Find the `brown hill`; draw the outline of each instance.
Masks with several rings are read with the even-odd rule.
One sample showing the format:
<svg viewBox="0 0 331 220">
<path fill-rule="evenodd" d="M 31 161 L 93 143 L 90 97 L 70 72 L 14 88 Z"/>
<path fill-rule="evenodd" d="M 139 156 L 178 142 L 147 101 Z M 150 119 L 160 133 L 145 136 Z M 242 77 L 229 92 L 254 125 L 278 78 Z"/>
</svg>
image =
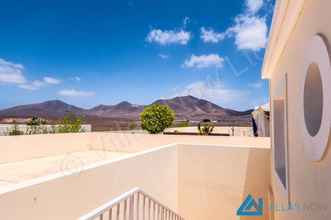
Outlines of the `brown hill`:
<svg viewBox="0 0 331 220">
<path fill-rule="evenodd" d="M 0 118 L 26 118 L 36 116 L 51 120 L 57 120 L 69 113 L 84 116 L 86 122 L 94 124 L 105 123 L 114 123 L 115 121 L 126 122 L 139 120 L 140 114 L 143 110 L 145 106 L 143 105 L 135 105 L 128 102 L 122 102 L 115 105 L 100 105 L 90 109 L 85 109 L 74 106 L 58 100 L 54 100 L 35 104 L 16 106 L 8 109 L 0 110 Z M 151 104 L 162 104 L 167 105 L 175 111 L 177 120 L 185 120 L 198 121 L 206 118 L 219 121 L 219 122 L 227 125 L 232 124 L 249 124 L 251 110 L 242 112 L 224 108 L 206 100 L 197 98 L 192 96 L 183 96 L 170 99 L 163 99 L 155 101 Z"/>
</svg>

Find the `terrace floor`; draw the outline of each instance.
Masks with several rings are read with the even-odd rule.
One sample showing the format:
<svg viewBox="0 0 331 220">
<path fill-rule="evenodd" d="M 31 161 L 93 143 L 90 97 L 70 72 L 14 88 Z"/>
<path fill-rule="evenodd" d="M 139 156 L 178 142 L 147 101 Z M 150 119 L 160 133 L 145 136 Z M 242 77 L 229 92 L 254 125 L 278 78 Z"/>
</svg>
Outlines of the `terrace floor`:
<svg viewBox="0 0 331 220">
<path fill-rule="evenodd" d="M 15 162 L 0 164 L 0 191 L 22 182 L 51 174 L 71 172 L 78 172 L 88 165 L 98 162 L 108 160 L 117 159 L 129 155 L 129 153 L 106 151 L 85 151 L 81 152 L 76 152 L 53 156 L 39 158 Z"/>
</svg>

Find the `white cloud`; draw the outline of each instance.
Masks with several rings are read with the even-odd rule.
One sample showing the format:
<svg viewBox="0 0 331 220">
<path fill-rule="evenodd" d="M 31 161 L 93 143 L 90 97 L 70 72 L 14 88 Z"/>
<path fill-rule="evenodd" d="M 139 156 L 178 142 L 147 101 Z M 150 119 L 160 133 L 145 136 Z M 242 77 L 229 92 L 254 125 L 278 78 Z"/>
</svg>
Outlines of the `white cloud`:
<svg viewBox="0 0 331 220">
<path fill-rule="evenodd" d="M 264 3 L 263 0 L 246 0 L 246 5 L 248 12 L 254 14 L 258 12 L 262 7 Z"/>
<path fill-rule="evenodd" d="M 90 91 L 86 91 L 71 89 L 64 89 L 66 90 L 62 90 L 57 93 L 62 96 L 73 97 L 90 97 L 95 95 L 95 92 Z"/>
<path fill-rule="evenodd" d="M 158 54 L 158 56 L 162 59 L 168 59 L 169 57 L 169 55 L 165 54 Z"/>
<path fill-rule="evenodd" d="M 37 90 L 41 88 L 41 87 L 45 85 L 45 82 L 38 80 L 34 80 L 36 81 L 29 82 L 19 85 L 19 89 L 20 88 L 33 91 L 33 90 Z"/>
<path fill-rule="evenodd" d="M 180 91 L 176 91 L 174 95 L 175 96 L 180 96 L 191 95 L 197 97 L 197 98 L 206 99 L 213 102 L 221 104 L 227 104 L 232 102 L 234 103 L 245 97 L 248 93 L 242 90 L 237 90 L 225 88 L 222 84 L 209 84 L 206 82 L 202 81 L 198 81 L 190 84 L 185 87 Z"/>
<path fill-rule="evenodd" d="M 43 77 L 41 80 L 36 80 L 30 81 L 26 79 L 24 72 L 24 67 L 23 65 L 4 60 L 4 59 L 0 58 L 0 83 L 14 84 L 18 86 L 20 88 L 28 90 L 37 90 L 46 85 L 52 85 L 59 84 L 61 81 L 55 78 L 48 76 Z"/>
<path fill-rule="evenodd" d="M 265 18 L 253 16 L 241 15 L 243 16 L 238 16 L 235 20 L 236 24 L 228 31 L 234 34 L 235 42 L 236 45 L 239 50 L 247 50 L 258 51 L 261 49 L 265 48 L 267 43 L 268 37 L 267 38 L 268 29 Z"/>
<path fill-rule="evenodd" d="M 226 38 L 234 38 L 235 44 L 238 50 L 250 50 L 255 52 L 265 48 L 267 44 L 268 38 L 268 27 L 266 23 L 266 18 L 262 17 L 257 14 L 264 5 L 264 0 L 246 0 L 246 10 L 242 13 L 237 16 L 236 17 L 232 26 L 228 28 L 225 32 L 221 33 L 217 33 L 212 29 L 205 29 L 203 26 L 201 29 L 201 37 L 204 42 L 217 43 Z"/>
<path fill-rule="evenodd" d="M 4 83 L 19 84 L 25 83 L 26 81 L 24 74 L 24 69 L 23 65 L 10 62 L 0 58 L 0 83 Z"/>
<path fill-rule="evenodd" d="M 178 44 L 182 45 L 186 45 L 189 41 L 191 38 L 191 33 L 184 30 L 175 31 L 171 30 L 166 30 L 154 29 L 150 31 L 146 39 L 147 42 L 152 43 L 157 43 L 161 45 Z"/>
<path fill-rule="evenodd" d="M 43 78 L 43 81 L 46 83 L 56 85 L 61 83 L 61 80 L 51 77 L 47 76 Z"/>
<path fill-rule="evenodd" d="M 50 85 L 56 85 L 61 83 L 62 82 L 58 79 L 52 77 L 46 76 L 48 77 L 43 77 L 43 79 L 41 80 L 27 81 L 24 83 L 19 85 L 18 87 L 23 89 L 30 90 L 32 91 L 37 90 L 45 86 Z"/>
<path fill-rule="evenodd" d="M 224 58 L 223 58 L 216 54 L 212 54 L 206 55 L 197 56 L 193 54 L 189 59 L 186 59 L 183 66 L 189 68 L 200 68 L 198 69 L 205 68 L 209 68 L 211 67 L 220 68 L 223 66 Z"/>
<path fill-rule="evenodd" d="M 223 40 L 226 36 L 226 34 L 224 33 L 218 33 L 216 32 L 212 29 L 211 28 L 207 29 L 203 27 L 201 29 L 201 34 L 200 36 L 203 41 L 203 42 L 208 43 L 217 43 Z"/>
</svg>

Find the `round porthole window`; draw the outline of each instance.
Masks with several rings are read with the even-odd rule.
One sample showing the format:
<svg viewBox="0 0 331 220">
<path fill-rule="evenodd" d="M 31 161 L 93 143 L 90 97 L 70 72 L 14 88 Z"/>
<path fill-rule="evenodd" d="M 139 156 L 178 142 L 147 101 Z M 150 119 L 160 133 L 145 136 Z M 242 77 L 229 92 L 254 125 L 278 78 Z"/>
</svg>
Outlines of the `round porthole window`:
<svg viewBox="0 0 331 220">
<path fill-rule="evenodd" d="M 316 63 L 312 63 L 308 68 L 304 88 L 304 115 L 306 128 L 311 136 L 315 136 L 318 132 L 320 128 L 322 119 L 323 109 L 323 94 L 322 81 L 319 68 Z"/>
<path fill-rule="evenodd" d="M 302 77 L 302 99 L 301 97 L 302 104 L 298 111 L 302 117 L 302 129 L 304 148 L 307 155 L 311 160 L 316 161 L 321 160 L 328 146 L 330 137 L 331 111 L 331 66 L 329 53 L 326 39 L 320 35 L 315 35 L 312 40 L 306 51 L 306 56 L 304 69 L 304 73 Z"/>
</svg>

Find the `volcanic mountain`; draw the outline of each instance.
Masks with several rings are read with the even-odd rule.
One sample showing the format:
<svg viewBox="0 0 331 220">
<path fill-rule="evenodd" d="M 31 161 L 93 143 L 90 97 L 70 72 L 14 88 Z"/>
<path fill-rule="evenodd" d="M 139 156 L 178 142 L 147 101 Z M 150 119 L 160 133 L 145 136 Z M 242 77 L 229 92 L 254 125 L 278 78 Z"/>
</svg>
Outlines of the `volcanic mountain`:
<svg viewBox="0 0 331 220">
<path fill-rule="evenodd" d="M 22 105 L 2 110 L 0 110 L 0 118 L 4 118 L 8 117 L 13 118 L 25 118 L 35 116 L 41 117 L 47 119 L 59 119 L 69 113 L 85 116 L 86 118 L 111 119 L 139 120 L 139 116 L 146 105 L 137 105 L 126 102 L 121 102 L 115 105 L 100 105 L 90 109 L 85 109 L 74 106 L 58 100 L 53 100 L 41 103 L 26 105 Z M 191 96 L 183 96 L 169 99 L 161 99 L 154 102 L 151 104 L 162 104 L 167 105 L 173 109 L 176 113 L 176 120 L 193 120 L 198 121 L 206 118 L 219 121 L 226 120 L 247 120 L 252 110 L 245 111 L 243 112 L 221 107 L 209 101 Z"/>
<path fill-rule="evenodd" d="M 48 119 L 55 119 L 60 118 L 69 113 L 73 113 L 79 115 L 83 114 L 85 111 L 84 109 L 71 105 L 59 100 L 50 100 L 52 101 L 47 101 L 42 103 L 23 105 L 21 105 L 2 110 L 0 110 L 0 117 L 2 118 L 6 117 L 19 118 L 26 118 L 34 116 L 36 116 Z"/>
</svg>

